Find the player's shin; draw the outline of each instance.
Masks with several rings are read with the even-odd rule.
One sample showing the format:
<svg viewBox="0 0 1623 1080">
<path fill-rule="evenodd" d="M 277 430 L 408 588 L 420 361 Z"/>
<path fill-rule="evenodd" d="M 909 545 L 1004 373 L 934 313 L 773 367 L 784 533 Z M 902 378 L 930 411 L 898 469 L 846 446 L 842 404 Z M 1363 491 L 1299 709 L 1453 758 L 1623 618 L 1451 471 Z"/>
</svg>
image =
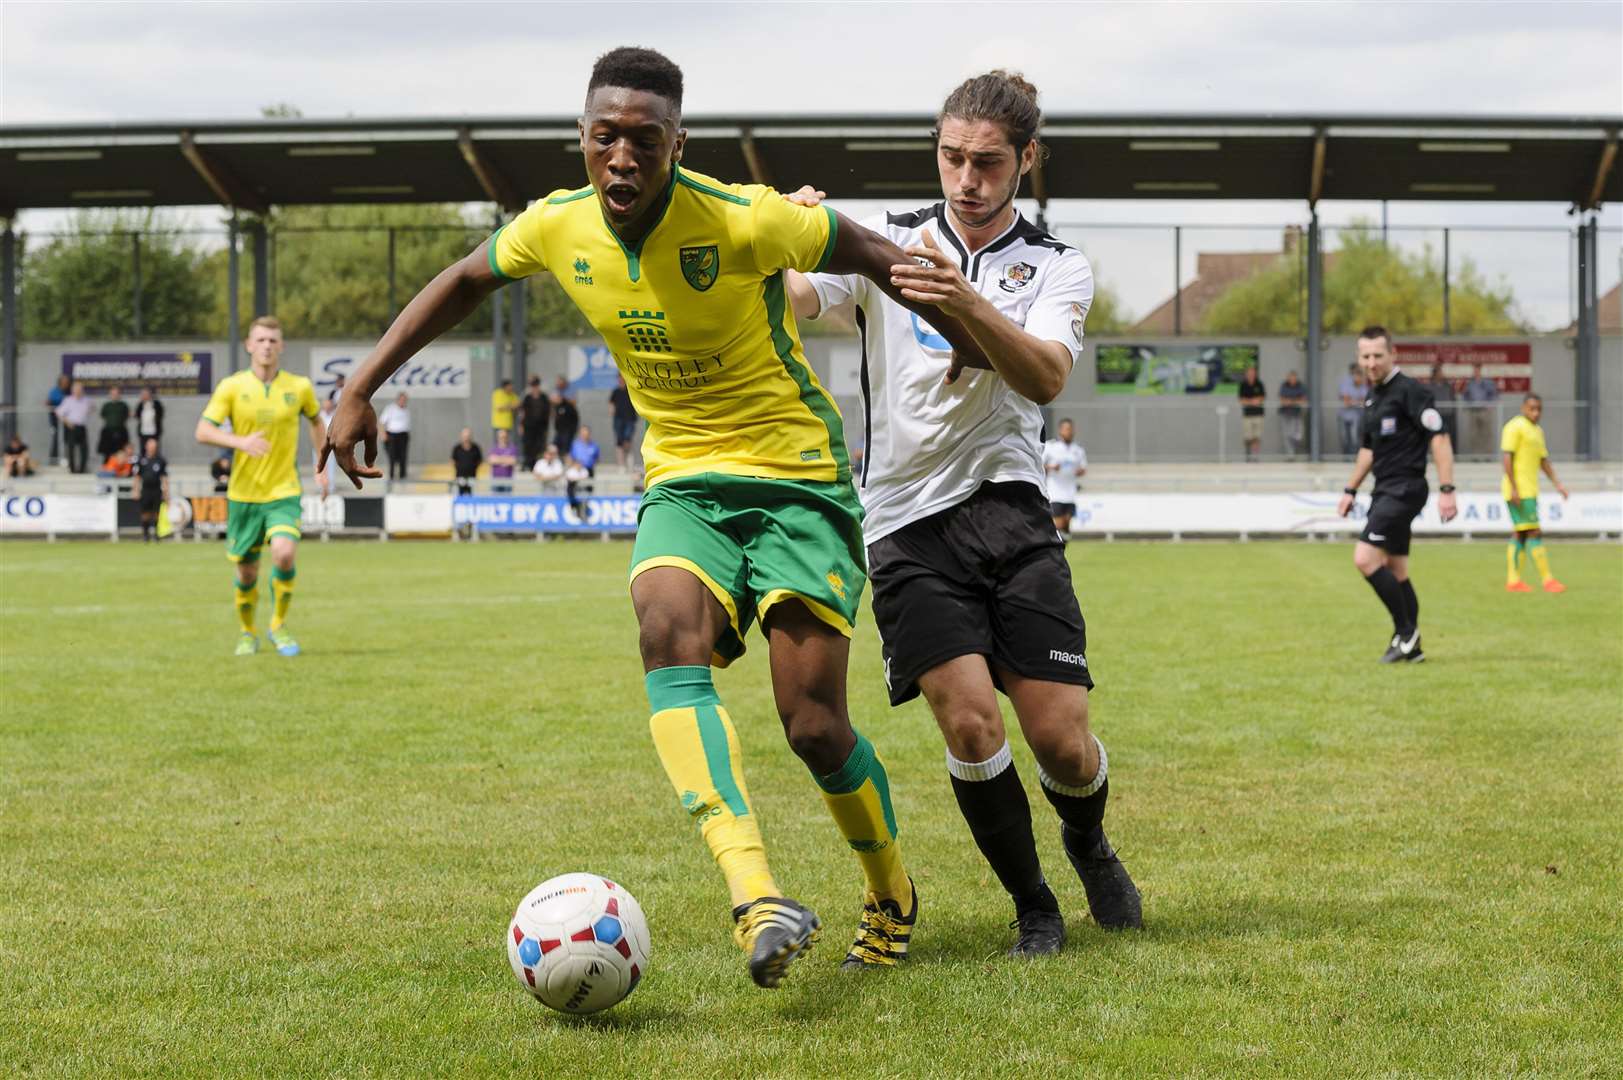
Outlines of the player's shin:
<svg viewBox="0 0 1623 1080">
<path fill-rule="evenodd" d="M 1377 594 L 1392 618 L 1395 632 L 1406 635 L 1412 632 L 1413 628 L 1412 624 L 1407 624 L 1407 607 L 1400 583 L 1388 567 L 1381 566 L 1373 573 L 1366 576 L 1366 580 Z"/>
<path fill-rule="evenodd" d="M 270 625 L 271 630 L 277 630 L 284 624 L 291 602 L 296 571 L 292 566 L 284 570 L 274 565 L 271 570 L 271 585 L 273 597 L 273 609 Z"/>
<path fill-rule="evenodd" d="M 1533 537 L 1526 542 L 1527 552 L 1538 570 L 1542 581 L 1547 583 L 1552 580 L 1553 574 L 1550 568 L 1548 555 L 1540 537 Z"/>
<path fill-rule="evenodd" d="M 1020 907 L 1035 905 L 1057 911 L 1057 903 L 1044 880 L 1033 834 L 1029 801 L 1014 765 L 1007 741 L 991 758 L 980 762 L 965 762 L 947 752 L 947 764 L 955 797 L 976 844 L 1005 889 Z"/>
<path fill-rule="evenodd" d="M 870 741 L 857 731 L 856 742 L 848 759 L 838 771 L 824 776 L 814 775 L 831 815 L 861 864 L 868 891 L 881 900 L 894 899 L 907 911 L 911 901 L 911 887 L 902 861 L 886 769 Z"/>
<path fill-rule="evenodd" d="M 762 897 L 782 895 L 769 871 L 764 846 L 743 779 L 740 744 L 729 717 L 714 688 L 708 666 L 674 666 L 647 672 L 645 684 L 652 712 L 650 728 L 657 753 L 685 811 L 695 823 L 727 881 L 734 908 Z"/>
<path fill-rule="evenodd" d="M 1524 549 L 1524 542 L 1522 536 L 1518 533 L 1511 543 L 1507 545 L 1507 585 L 1515 585 L 1521 582 L 1520 562 Z"/>
<path fill-rule="evenodd" d="M 257 579 L 250 583 L 245 584 L 239 579 L 234 579 L 234 602 L 242 632 L 246 634 L 254 634 L 256 606 L 257 608 L 258 586 Z"/>
</svg>

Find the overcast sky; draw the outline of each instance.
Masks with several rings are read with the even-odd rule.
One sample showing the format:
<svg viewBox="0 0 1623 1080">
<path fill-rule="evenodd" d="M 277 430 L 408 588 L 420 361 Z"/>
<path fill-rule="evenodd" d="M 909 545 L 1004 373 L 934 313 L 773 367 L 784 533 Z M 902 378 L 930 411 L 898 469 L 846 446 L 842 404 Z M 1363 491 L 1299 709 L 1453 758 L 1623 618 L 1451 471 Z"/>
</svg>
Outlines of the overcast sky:
<svg viewBox="0 0 1623 1080">
<path fill-rule="evenodd" d="M 46 3 L 0 0 L 0 120 L 7 124 L 253 118 L 270 102 L 291 102 L 309 117 L 486 114 L 575 115 L 594 56 L 620 43 L 657 46 L 685 68 L 687 113 L 932 111 L 957 80 L 996 65 L 1021 70 L 1040 88 L 1047 112 L 1295 112 L 1616 115 L 1623 112 L 1623 3 L 1115 3 L 745 4 L 333 3 Z M 1055 207 L 1055 220 L 1267 222 L 1274 237 L 1273 223 L 1302 220 L 1304 208 L 1287 204 L 1090 203 Z M 1393 205 L 1392 222 L 1564 224 L 1563 207 Z M 1378 206 L 1325 206 L 1326 221 L 1379 214 Z M 1485 262 L 1509 267 L 1526 257 L 1514 246 Z M 1615 254 L 1602 271 L 1608 283 L 1618 280 Z M 1614 207 L 1605 223 L 1623 222 Z"/>
</svg>

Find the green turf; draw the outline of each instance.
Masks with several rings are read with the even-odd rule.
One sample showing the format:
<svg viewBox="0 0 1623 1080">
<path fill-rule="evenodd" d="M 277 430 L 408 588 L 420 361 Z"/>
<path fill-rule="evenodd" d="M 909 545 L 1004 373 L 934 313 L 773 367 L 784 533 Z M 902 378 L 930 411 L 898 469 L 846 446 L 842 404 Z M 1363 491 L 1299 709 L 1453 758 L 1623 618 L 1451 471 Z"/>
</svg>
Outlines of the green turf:
<svg viewBox="0 0 1623 1080">
<path fill-rule="evenodd" d="M 1095 722 L 1112 759 L 1110 830 L 1144 891 L 1146 931 L 1112 936 L 1093 929 L 1023 744 L 1014 749 L 1035 806 L 1044 861 L 1071 919 L 1067 953 L 1046 963 L 1007 960 L 1009 907 L 969 842 L 948 787 L 939 738 L 924 707 L 885 708 L 876 641 L 866 613 L 852 658 L 853 715 L 888 760 L 905 850 L 924 899 L 914 962 L 888 977 L 844 978 L 835 969 L 856 918 L 858 872 L 773 717 L 762 642 L 717 681 L 744 739 L 748 778 L 780 882 L 824 915 L 827 938 L 775 993 L 754 989 L 732 944 L 721 880 L 668 788 L 650 744 L 621 544 L 305 544 L 292 623 L 306 655 L 235 658 L 229 568 L 218 545 L 0 544 L 0 1076 L 489 1075 L 513 1076 L 1618 1074 L 1623 1018 L 1619 823 L 1623 823 L 1623 554 L 1616 545 L 1550 544 L 1566 596 L 1504 594 L 1501 544 L 1422 543 L 1414 559 L 1429 663 L 1400 669 L 1375 665 L 1389 631 L 1345 544 L 1113 544 L 1071 548 L 1091 633 Z M 638 895 L 652 922 L 652 969 L 632 999 L 596 1020 L 569 1020 L 540 1008 L 513 982 L 502 937 L 514 903 L 539 880 L 569 869 L 610 874 Z"/>
</svg>

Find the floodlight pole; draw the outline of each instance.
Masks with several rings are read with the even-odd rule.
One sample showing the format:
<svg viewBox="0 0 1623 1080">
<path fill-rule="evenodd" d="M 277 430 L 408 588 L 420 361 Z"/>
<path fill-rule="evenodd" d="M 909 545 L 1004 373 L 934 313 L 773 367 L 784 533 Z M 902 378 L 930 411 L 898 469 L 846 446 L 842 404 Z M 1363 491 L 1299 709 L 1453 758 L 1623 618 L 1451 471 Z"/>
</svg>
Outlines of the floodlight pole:
<svg viewBox="0 0 1623 1080">
<path fill-rule="evenodd" d="M 503 308 L 505 289 L 497 288 L 490 294 L 489 301 L 491 305 L 492 321 L 491 355 L 492 363 L 492 390 L 499 388 L 504 368 L 504 356 L 505 350 Z M 503 222 L 502 210 L 499 204 L 495 209 L 493 217 L 492 242 L 494 242 L 494 233 L 502 228 Z"/>
<path fill-rule="evenodd" d="M 240 311 L 240 234 L 237 214 L 234 208 L 228 226 L 228 312 L 229 370 L 233 373 L 239 369 L 239 341 L 242 337 Z"/>
<path fill-rule="evenodd" d="M 1576 396 L 1583 414 L 1577 418 L 1577 454 L 1589 461 L 1599 457 L 1599 381 L 1598 274 L 1597 255 L 1598 215 L 1591 209 L 1582 216 L 1578 231 L 1577 258 L 1578 309 L 1576 345 Z"/>
<path fill-rule="evenodd" d="M 267 231 L 264 220 L 256 218 L 249 223 L 247 230 L 252 243 L 253 267 L 253 311 L 256 318 L 270 314 L 269 307 L 269 260 Z"/>
<path fill-rule="evenodd" d="M 142 315 L 142 274 L 140 233 L 135 231 L 131 234 L 132 300 L 132 337 L 139 338 L 143 334 Z"/>
<path fill-rule="evenodd" d="M 1322 254 L 1321 249 L 1322 241 L 1318 217 L 1315 209 L 1311 212 L 1307 236 L 1307 315 L 1305 333 L 1304 362 L 1307 376 L 1308 424 L 1310 460 L 1316 462 L 1322 461 L 1322 446 L 1320 389 L 1322 382 L 1320 377 L 1322 328 L 1324 311 Z"/>
<path fill-rule="evenodd" d="M 519 279 L 508 286 L 511 310 L 509 324 L 512 370 L 515 386 L 523 386 L 527 377 L 526 326 L 526 299 L 525 282 Z"/>
<path fill-rule="evenodd" d="M 0 317 L 0 367 L 3 371 L 3 395 L 0 399 L 0 406 L 4 407 L 4 434 L 8 440 L 17 430 L 15 407 L 17 403 L 17 368 L 18 348 L 17 331 L 16 240 L 12 218 L 6 217 L 4 231 L 0 235 L 0 305 L 4 305 Z"/>
</svg>

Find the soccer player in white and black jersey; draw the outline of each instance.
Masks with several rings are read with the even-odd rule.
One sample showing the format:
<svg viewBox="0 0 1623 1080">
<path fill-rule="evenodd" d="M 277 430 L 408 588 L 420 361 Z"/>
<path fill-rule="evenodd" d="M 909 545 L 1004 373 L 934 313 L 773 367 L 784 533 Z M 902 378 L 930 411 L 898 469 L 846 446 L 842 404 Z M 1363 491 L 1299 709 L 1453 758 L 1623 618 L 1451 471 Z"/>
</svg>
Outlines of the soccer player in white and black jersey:
<svg viewBox="0 0 1623 1080">
<path fill-rule="evenodd" d="M 1028 798 L 1014 767 L 995 692 L 1009 696 L 1037 762 L 1042 791 L 1059 815 L 1065 851 L 1081 877 L 1095 922 L 1111 929 L 1141 925 L 1140 897 L 1101 828 L 1108 789 L 1106 755 L 1089 728 L 1085 626 L 1044 489 L 1040 410 L 1064 388 L 1080 349 L 1094 281 L 1086 258 L 1022 217 L 1012 204 L 1021 179 L 1042 153 L 1035 88 L 1018 76 L 997 71 L 967 80 L 949 95 L 938 118 L 937 161 L 945 201 L 918 210 L 877 216 L 864 224 L 899 244 L 916 261 L 891 268 L 906 298 L 932 304 L 967 328 L 992 362 L 989 370 L 960 369 L 951 348 L 931 326 L 859 277 L 817 274 L 789 279 L 796 317 L 809 317 L 854 300 L 863 344 L 864 458 L 859 480 L 870 574 L 891 703 L 897 706 L 923 692 L 944 735 L 952 786 L 975 841 L 1014 901 L 1019 935 L 1011 953 L 1027 956 L 1055 952 L 1065 943 L 1064 919 L 1038 861 Z M 820 195 L 804 188 L 795 198 L 810 201 Z"/>
</svg>

